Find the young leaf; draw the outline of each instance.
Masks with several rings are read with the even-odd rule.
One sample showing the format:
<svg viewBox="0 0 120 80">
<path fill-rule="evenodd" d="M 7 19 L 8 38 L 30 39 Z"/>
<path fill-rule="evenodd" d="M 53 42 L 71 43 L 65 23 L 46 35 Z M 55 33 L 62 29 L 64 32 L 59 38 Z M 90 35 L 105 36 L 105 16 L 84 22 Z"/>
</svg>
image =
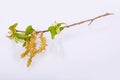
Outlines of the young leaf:
<svg viewBox="0 0 120 80">
<path fill-rule="evenodd" d="M 51 26 L 47 29 L 49 30 L 51 34 L 51 38 L 54 39 L 55 36 L 61 32 L 61 31 L 65 28 L 61 26 L 66 23 L 57 23 L 55 20 L 54 25 Z"/>
<path fill-rule="evenodd" d="M 16 38 L 20 39 L 25 40 L 29 38 L 30 38 L 30 36 L 18 33 L 15 33 Z"/>
<path fill-rule="evenodd" d="M 8 38 L 13 39 L 15 42 L 15 35 L 16 29 L 15 28 L 17 27 L 18 23 L 15 23 L 9 27 L 10 32 L 8 32 L 9 34 Z"/>
<path fill-rule="evenodd" d="M 60 31 L 62 31 L 64 28 L 65 27 L 60 27 Z"/>
<path fill-rule="evenodd" d="M 65 24 L 67 23 L 62 22 L 60 23 L 58 23 L 57 26 L 60 27 Z"/>
<path fill-rule="evenodd" d="M 22 46 L 25 47 L 26 46 L 26 42 L 24 42 Z"/>
<path fill-rule="evenodd" d="M 34 30 L 30 24 L 26 29 L 25 32 L 26 36 L 27 35 L 31 34 Z"/>
<path fill-rule="evenodd" d="M 60 34 L 60 27 L 56 27 L 56 30 L 57 34 Z"/>
<path fill-rule="evenodd" d="M 51 26 L 47 29 L 49 30 L 51 34 L 51 38 L 54 39 L 55 35 L 57 34 L 56 29 L 56 27 L 55 26 Z"/>
<path fill-rule="evenodd" d="M 17 27 L 18 23 L 15 23 L 9 27 L 9 31 L 10 30 L 13 32 L 15 32 L 15 28 Z"/>
</svg>

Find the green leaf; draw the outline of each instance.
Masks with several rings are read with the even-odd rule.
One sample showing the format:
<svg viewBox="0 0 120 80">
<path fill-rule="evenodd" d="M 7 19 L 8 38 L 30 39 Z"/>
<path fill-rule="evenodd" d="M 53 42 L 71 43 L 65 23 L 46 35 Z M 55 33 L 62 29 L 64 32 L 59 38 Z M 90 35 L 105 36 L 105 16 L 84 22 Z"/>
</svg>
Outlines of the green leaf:
<svg viewBox="0 0 120 80">
<path fill-rule="evenodd" d="M 9 31 L 10 36 L 7 37 L 10 39 L 11 39 L 15 40 L 15 36 L 16 28 L 18 24 L 19 23 L 15 23 L 9 27 L 10 33 Z"/>
<path fill-rule="evenodd" d="M 9 27 L 9 31 L 10 29 L 13 33 L 14 32 L 17 30 L 15 28 L 17 27 L 18 23 L 15 23 Z"/>
<path fill-rule="evenodd" d="M 27 35 L 31 34 L 34 30 L 30 24 L 26 29 L 25 32 L 26 36 Z"/>
<path fill-rule="evenodd" d="M 57 34 L 61 34 L 59 33 L 65 28 L 63 27 L 56 27 L 56 30 Z"/>
<path fill-rule="evenodd" d="M 22 46 L 25 47 L 26 46 L 26 42 L 24 42 Z"/>
<path fill-rule="evenodd" d="M 62 31 L 64 28 L 65 27 L 60 27 L 60 31 Z"/>
<path fill-rule="evenodd" d="M 56 27 L 56 30 L 57 34 L 60 34 L 60 27 Z"/>
<path fill-rule="evenodd" d="M 51 34 L 51 38 L 54 39 L 55 35 L 57 34 L 56 29 L 56 27 L 55 26 L 51 26 L 47 29 L 49 30 Z"/>
<path fill-rule="evenodd" d="M 19 39 L 25 40 L 29 38 L 30 38 L 30 36 L 18 33 L 15 33 L 15 37 Z"/>
<path fill-rule="evenodd" d="M 60 27 L 65 24 L 67 23 L 62 22 L 60 23 L 58 23 L 57 26 Z"/>
<path fill-rule="evenodd" d="M 62 23 L 56 23 L 55 21 L 55 25 L 50 26 L 48 29 L 49 30 L 51 34 L 51 38 L 54 39 L 56 35 L 60 33 L 64 28 L 62 25 L 66 23 L 60 22 Z"/>
</svg>

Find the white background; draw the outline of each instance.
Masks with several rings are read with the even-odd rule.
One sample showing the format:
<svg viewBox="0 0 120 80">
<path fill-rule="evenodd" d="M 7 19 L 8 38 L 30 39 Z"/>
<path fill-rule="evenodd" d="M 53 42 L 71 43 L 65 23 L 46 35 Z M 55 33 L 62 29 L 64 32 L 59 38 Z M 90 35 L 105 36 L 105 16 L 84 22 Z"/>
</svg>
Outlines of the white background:
<svg viewBox="0 0 120 80">
<path fill-rule="evenodd" d="M 120 1 L 118 0 L 0 0 L 0 80 L 120 80 L 120 21 Z M 27 25 L 31 24 L 37 30 L 43 29 L 47 29 L 49 25 L 50 25 L 56 20 L 59 22 L 65 22 L 69 24 L 94 17 L 105 13 L 107 12 L 114 13 L 114 15 L 102 18 L 93 22 L 89 27 L 87 23 L 67 29 L 65 29 L 60 35 L 56 36 L 56 40 L 51 40 L 50 37 L 50 33 L 45 33 L 46 38 L 47 36 L 48 47 L 47 45 L 47 50 L 41 54 L 36 56 L 33 60 L 33 62 L 30 68 L 26 68 L 26 64 L 27 58 L 23 59 L 20 59 L 20 54 L 25 50 L 18 44 L 16 45 L 15 43 L 8 39 L 6 37 L 8 30 L 9 25 L 14 24 L 12 23 L 18 22 L 19 24 L 17 28 L 22 30 L 26 28 Z"/>
</svg>

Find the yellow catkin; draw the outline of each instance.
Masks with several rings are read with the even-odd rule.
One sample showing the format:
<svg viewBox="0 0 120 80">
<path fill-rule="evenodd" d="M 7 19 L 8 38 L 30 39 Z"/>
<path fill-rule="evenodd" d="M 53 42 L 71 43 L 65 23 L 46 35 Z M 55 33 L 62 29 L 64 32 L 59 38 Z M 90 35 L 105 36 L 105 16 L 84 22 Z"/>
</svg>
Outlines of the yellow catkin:
<svg viewBox="0 0 120 80">
<path fill-rule="evenodd" d="M 36 35 L 37 36 L 35 32 L 34 31 L 31 35 L 30 39 L 26 41 L 26 46 L 25 47 L 26 51 L 25 52 L 21 54 L 21 58 L 23 58 L 28 55 L 29 56 L 26 66 L 29 67 L 31 65 L 33 57 L 37 54 L 43 52 L 41 51 L 45 50 L 46 46 L 47 46 L 46 41 L 46 39 L 43 35 L 43 33 L 40 33 L 39 37 L 40 41 L 40 46 L 37 50 L 36 47 L 36 37 L 37 39 Z"/>
<path fill-rule="evenodd" d="M 29 56 L 30 57 L 27 62 L 27 67 L 29 67 L 32 61 L 32 59 L 36 54 L 36 34 L 37 33 L 33 32 L 30 39 L 30 43 L 29 47 L 30 45 Z"/>
<path fill-rule="evenodd" d="M 32 57 L 30 57 L 27 62 L 27 67 L 29 67 L 31 65 L 32 61 Z"/>
<path fill-rule="evenodd" d="M 24 48 L 26 48 L 25 52 L 21 54 L 21 58 L 24 58 L 27 54 L 28 56 L 28 54 L 30 50 L 30 46 L 28 45 L 30 45 L 30 41 L 28 39 L 26 42 L 26 47 Z"/>
<path fill-rule="evenodd" d="M 46 45 L 47 47 L 46 40 L 46 39 L 43 35 L 43 33 L 40 33 L 39 37 L 41 44 L 40 42 L 40 47 L 38 48 L 37 53 L 41 53 L 44 49 L 45 51 Z"/>
<path fill-rule="evenodd" d="M 28 49 L 23 53 L 21 54 L 21 58 L 24 58 L 27 54 L 28 56 L 29 50 L 29 49 Z"/>
</svg>

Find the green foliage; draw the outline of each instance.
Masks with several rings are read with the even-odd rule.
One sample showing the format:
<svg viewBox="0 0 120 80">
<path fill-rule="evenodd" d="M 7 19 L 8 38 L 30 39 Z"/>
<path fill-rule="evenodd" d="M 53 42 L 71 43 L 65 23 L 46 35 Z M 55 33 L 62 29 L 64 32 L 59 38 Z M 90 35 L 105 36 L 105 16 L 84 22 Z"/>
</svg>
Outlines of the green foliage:
<svg viewBox="0 0 120 80">
<path fill-rule="evenodd" d="M 55 26 L 51 26 L 47 29 L 49 30 L 51 34 L 51 38 L 54 39 L 55 35 L 57 34 L 56 29 L 56 27 Z"/>
<path fill-rule="evenodd" d="M 61 26 L 67 23 L 62 22 L 61 23 L 57 23 L 57 26 Z"/>
<path fill-rule="evenodd" d="M 25 47 L 26 45 L 26 41 L 25 41 L 22 46 Z"/>
<path fill-rule="evenodd" d="M 27 35 L 31 34 L 34 30 L 30 24 L 26 29 L 25 31 L 25 35 Z"/>
<path fill-rule="evenodd" d="M 62 31 L 64 28 L 65 27 L 60 27 L 60 31 Z"/>
<path fill-rule="evenodd" d="M 16 32 L 15 35 L 15 36 L 17 39 L 17 41 L 21 42 L 22 40 L 23 44 L 23 47 L 27 46 L 26 45 L 26 41 L 31 37 L 30 33 L 31 35 L 33 31 L 35 31 L 30 24 L 29 26 L 27 26 L 26 30 L 25 28 L 25 33 L 20 33 Z"/>
<path fill-rule="evenodd" d="M 10 36 L 6 36 L 9 38 L 15 41 L 16 43 L 17 41 L 15 36 L 16 30 L 16 26 L 17 28 L 18 23 L 15 23 L 9 27 L 10 33 L 9 31 Z"/>
<path fill-rule="evenodd" d="M 30 38 L 30 36 L 20 33 L 15 33 L 16 38 L 23 40 L 25 40 L 29 38 Z"/>
<path fill-rule="evenodd" d="M 54 39 L 56 35 L 60 33 L 64 28 L 62 25 L 66 23 L 56 23 L 55 21 L 55 25 L 50 26 L 48 29 L 49 30 L 51 34 L 51 38 Z"/>
<path fill-rule="evenodd" d="M 15 23 L 9 27 L 9 31 L 10 29 L 13 33 L 14 32 L 17 30 L 15 28 L 17 27 L 18 23 Z"/>
<path fill-rule="evenodd" d="M 18 23 L 15 23 L 9 27 L 10 33 L 9 31 L 10 36 L 7 37 L 15 41 L 16 42 L 22 42 L 24 47 L 26 44 L 26 40 L 30 38 L 31 37 L 30 33 L 31 35 L 34 30 L 31 25 L 27 26 L 27 27 L 24 33 L 21 33 L 16 31 L 16 26 L 17 28 Z"/>
</svg>

